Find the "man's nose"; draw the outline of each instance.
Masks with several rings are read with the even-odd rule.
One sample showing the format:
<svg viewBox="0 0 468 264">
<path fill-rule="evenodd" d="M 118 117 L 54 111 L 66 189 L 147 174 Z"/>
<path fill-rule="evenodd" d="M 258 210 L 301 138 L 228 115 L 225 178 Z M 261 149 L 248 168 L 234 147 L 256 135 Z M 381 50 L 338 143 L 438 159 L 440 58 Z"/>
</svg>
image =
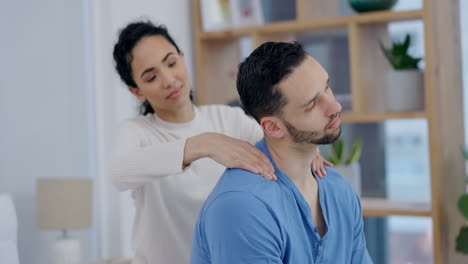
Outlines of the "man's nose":
<svg viewBox="0 0 468 264">
<path fill-rule="evenodd" d="M 337 101 L 333 95 L 329 95 L 331 96 L 327 96 L 325 104 L 326 105 L 326 109 L 325 113 L 327 117 L 329 117 L 339 112 L 341 112 L 342 108 L 341 104 Z"/>
</svg>

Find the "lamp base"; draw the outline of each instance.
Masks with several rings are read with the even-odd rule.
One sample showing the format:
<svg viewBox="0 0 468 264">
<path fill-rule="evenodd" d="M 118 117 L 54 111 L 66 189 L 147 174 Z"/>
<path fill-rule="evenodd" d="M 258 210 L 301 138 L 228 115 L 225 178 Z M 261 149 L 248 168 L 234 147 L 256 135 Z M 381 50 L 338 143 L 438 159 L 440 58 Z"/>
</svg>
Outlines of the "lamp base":
<svg viewBox="0 0 468 264">
<path fill-rule="evenodd" d="M 55 243 L 52 249 L 52 264 L 79 264 L 81 260 L 80 244 L 78 240 L 69 238 L 59 238 Z"/>
</svg>

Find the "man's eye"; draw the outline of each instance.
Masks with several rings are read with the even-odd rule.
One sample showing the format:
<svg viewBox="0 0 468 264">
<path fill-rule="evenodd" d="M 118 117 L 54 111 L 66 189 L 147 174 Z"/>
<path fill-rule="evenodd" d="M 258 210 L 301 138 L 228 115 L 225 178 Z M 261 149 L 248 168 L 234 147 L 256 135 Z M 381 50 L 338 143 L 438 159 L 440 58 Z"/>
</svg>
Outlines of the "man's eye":
<svg viewBox="0 0 468 264">
<path fill-rule="evenodd" d="M 313 110 L 313 109 L 315 105 L 315 101 L 311 103 L 311 105 L 304 111 L 308 112 L 312 110 Z"/>
</svg>

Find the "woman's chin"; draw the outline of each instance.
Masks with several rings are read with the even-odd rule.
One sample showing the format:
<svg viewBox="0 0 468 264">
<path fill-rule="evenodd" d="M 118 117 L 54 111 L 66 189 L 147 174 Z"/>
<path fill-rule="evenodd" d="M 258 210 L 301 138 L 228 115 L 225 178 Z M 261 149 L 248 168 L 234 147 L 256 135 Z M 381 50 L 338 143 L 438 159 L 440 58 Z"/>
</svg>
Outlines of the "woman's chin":
<svg viewBox="0 0 468 264">
<path fill-rule="evenodd" d="M 177 109 L 175 110 L 180 109 L 192 104 L 191 100 L 190 100 L 189 96 L 186 96 L 184 95 L 178 98 L 174 101 L 174 107 Z"/>
</svg>

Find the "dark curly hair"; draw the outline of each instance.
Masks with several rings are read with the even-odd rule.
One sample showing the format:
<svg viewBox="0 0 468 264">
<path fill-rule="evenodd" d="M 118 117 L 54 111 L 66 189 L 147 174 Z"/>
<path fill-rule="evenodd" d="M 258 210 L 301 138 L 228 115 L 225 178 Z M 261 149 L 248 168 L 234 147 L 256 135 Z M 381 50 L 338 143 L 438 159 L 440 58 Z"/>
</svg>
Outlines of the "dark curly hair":
<svg viewBox="0 0 468 264">
<path fill-rule="evenodd" d="M 260 124 L 260 119 L 264 116 L 269 115 L 273 115 L 281 113 L 283 106 L 287 104 L 287 100 L 278 88 L 278 83 L 289 75 L 298 66 L 306 59 L 307 55 L 301 44 L 294 42 L 267 42 L 257 48 L 239 65 L 239 69 L 237 77 L 237 89 L 242 103 L 246 111 L 256 119 Z"/>
<path fill-rule="evenodd" d="M 133 59 L 131 53 L 136 44 L 143 38 L 149 36 L 158 35 L 162 36 L 170 42 L 176 49 L 180 55 L 180 49 L 168 32 L 167 28 L 163 25 L 155 25 L 149 21 L 137 21 L 129 24 L 120 30 L 118 40 L 114 47 L 113 56 L 115 63 L 115 68 L 121 79 L 127 86 L 136 87 L 137 86 L 132 76 L 132 72 L 131 63 Z M 155 112 L 147 100 L 140 107 L 140 113 L 144 115 Z"/>
</svg>

